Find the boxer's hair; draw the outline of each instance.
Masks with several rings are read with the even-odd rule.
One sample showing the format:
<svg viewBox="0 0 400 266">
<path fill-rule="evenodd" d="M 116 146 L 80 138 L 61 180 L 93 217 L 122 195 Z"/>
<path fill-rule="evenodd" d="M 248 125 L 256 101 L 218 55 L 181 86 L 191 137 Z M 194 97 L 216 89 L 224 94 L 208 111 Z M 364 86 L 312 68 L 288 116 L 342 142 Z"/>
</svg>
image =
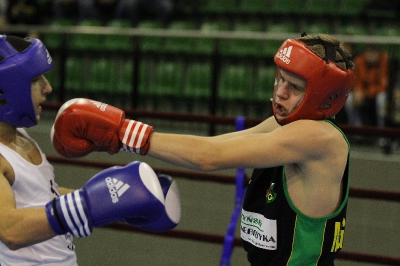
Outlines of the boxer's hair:
<svg viewBox="0 0 400 266">
<path fill-rule="evenodd" d="M 344 69 L 354 69 L 355 65 L 352 56 L 349 51 L 347 51 L 342 42 L 335 38 L 329 35 L 325 34 L 318 34 L 314 35 L 305 35 L 297 39 L 303 42 L 316 54 L 322 58 L 326 58 L 334 62 L 340 67 Z M 326 47 L 331 47 L 335 49 L 334 58 L 332 55 L 328 55 L 329 48 Z"/>
</svg>

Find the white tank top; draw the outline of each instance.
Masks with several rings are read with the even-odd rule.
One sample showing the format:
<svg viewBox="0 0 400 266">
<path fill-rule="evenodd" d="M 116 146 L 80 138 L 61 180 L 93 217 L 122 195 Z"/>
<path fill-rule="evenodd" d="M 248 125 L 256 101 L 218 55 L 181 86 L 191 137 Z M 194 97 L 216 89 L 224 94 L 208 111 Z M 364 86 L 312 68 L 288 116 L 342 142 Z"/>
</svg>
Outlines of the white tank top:
<svg viewBox="0 0 400 266">
<path fill-rule="evenodd" d="M 35 141 L 29 137 L 27 133 L 22 129 L 17 130 L 33 143 L 39 149 L 42 159 L 42 163 L 38 165 L 31 164 L 14 151 L 0 142 L 0 154 L 9 162 L 13 169 L 15 174 L 15 180 L 12 186 L 14 193 L 17 208 L 25 208 L 43 206 L 48 202 L 58 195 L 58 186 L 54 178 L 54 168 L 47 160 L 45 156 Z M 16 265 L 21 266 L 47 265 L 56 266 L 77 266 L 77 262 L 75 248 L 72 242 L 72 236 L 69 234 L 54 237 L 46 241 L 13 251 L 9 249 L 0 241 L 0 266 L 12 266 Z"/>
</svg>

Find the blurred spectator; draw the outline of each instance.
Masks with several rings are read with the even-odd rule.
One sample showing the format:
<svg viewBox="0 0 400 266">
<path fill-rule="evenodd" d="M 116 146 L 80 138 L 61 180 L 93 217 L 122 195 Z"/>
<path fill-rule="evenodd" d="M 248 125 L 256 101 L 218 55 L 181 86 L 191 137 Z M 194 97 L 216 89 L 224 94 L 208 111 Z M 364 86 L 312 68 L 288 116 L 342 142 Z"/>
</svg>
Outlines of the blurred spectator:
<svg viewBox="0 0 400 266">
<path fill-rule="evenodd" d="M 398 61 L 397 64 L 397 73 L 394 87 L 393 92 L 393 122 L 397 124 L 400 124 L 400 61 Z"/>
<path fill-rule="evenodd" d="M 54 0 L 53 7 L 53 14 L 56 19 L 66 18 L 80 20 L 93 19 L 105 21 L 109 18 L 112 17 L 115 12 L 116 7 L 120 1 L 118 0 Z"/>
<path fill-rule="evenodd" d="M 42 10 L 39 1 L 35 0 L 18 0 L 14 1 L 8 1 L 7 16 L 7 20 L 9 24 L 14 24 L 35 25 L 42 24 L 44 16 L 43 14 L 44 10 Z M 18 35 L 22 37 L 26 37 L 27 36 L 35 38 L 39 38 L 38 32 L 34 31 L 30 31 L 22 36 L 19 34 L 12 34 L 14 35 Z"/>
<path fill-rule="evenodd" d="M 174 5 L 172 0 L 120 0 L 120 4 L 117 8 L 116 13 L 116 17 L 122 19 L 128 19 L 133 27 L 134 27 L 142 20 L 150 18 L 154 19 L 158 21 L 162 24 L 167 24 L 172 14 L 174 9 Z"/>
<path fill-rule="evenodd" d="M 163 23 L 167 22 L 171 15 L 173 10 L 173 4 L 172 0 L 54 0 L 53 8 L 54 18 L 69 18 L 81 20 L 88 19 L 92 19 L 101 20 L 104 24 L 111 19 L 124 19 L 129 20 L 132 26 L 136 26 L 139 21 L 150 16 Z"/>
<path fill-rule="evenodd" d="M 385 126 L 385 121 L 387 101 L 386 93 L 388 84 L 389 74 L 388 70 L 389 64 L 389 56 L 379 45 L 367 45 L 364 50 L 355 59 L 355 75 L 354 88 L 347 101 L 345 106 L 349 124 L 360 126 L 363 125 L 383 127 Z"/>
<path fill-rule="evenodd" d="M 82 18 L 82 14 L 78 11 L 82 11 L 83 14 L 84 10 L 87 10 L 83 7 L 87 2 L 86 0 L 76 1 L 78 0 L 53 0 L 53 14 L 54 18 L 59 19 L 67 18 L 72 19 Z M 78 5 L 78 1 L 81 5 L 81 7 L 79 10 Z"/>
<path fill-rule="evenodd" d="M 7 19 L 8 2 L 7 0 L 0 0 L 0 26 L 2 25 L 6 25 L 8 20 Z"/>
<path fill-rule="evenodd" d="M 34 25 L 41 24 L 42 20 L 40 12 L 40 7 L 39 3 L 35 0 L 18 0 L 16 1 L 9 1 L 7 14 L 9 22 L 12 24 L 27 24 Z"/>
</svg>

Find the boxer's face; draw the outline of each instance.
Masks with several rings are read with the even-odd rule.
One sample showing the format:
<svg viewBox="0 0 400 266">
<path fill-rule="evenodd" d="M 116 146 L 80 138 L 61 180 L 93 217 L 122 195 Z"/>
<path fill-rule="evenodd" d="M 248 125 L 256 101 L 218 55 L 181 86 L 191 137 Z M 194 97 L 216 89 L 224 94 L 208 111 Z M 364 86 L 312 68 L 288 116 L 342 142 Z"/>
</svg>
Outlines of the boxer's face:
<svg viewBox="0 0 400 266">
<path fill-rule="evenodd" d="M 278 120 L 282 119 L 286 117 L 293 112 L 294 109 L 299 105 L 305 94 L 306 86 L 306 81 L 302 78 L 289 72 L 279 69 L 279 77 L 277 81 L 276 88 L 274 95 L 274 104 L 273 106 L 275 115 Z"/>
<path fill-rule="evenodd" d="M 41 120 L 40 119 L 40 114 L 43 108 L 39 105 L 46 100 L 46 96 L 50 93 L 52 92 L 52 88 L 48 81 L 47 80 L 44 75 L 39 75 L 32 80 L 31 85 L 31 93 L 33 106 L 34 108 L 37 121 Z"/>
</svg>

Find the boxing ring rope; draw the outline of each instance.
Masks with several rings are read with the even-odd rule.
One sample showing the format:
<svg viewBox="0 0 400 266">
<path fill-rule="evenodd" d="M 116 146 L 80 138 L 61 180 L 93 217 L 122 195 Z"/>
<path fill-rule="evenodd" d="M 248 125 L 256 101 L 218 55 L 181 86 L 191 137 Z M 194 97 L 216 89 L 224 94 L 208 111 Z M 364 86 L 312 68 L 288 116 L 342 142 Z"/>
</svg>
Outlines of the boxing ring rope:
<svg viewBox="0 0 400 266">
<path fill-rule="evenodd" d="M 235 125 L 236 118 L 234 117 L 219 116 L 213 115 L 205 115 L 181 113 L 169 112 L 152 111 L 137 109 L 124 109 L 127 117 L 135 119 L 142 118 L 150 118 L 182 122 L 197 122 L 215 125 Z M 351 135 L 376 136 L 398 138 L 400 138 L 400 128 L 392 128 L 388 127 L 382 128 L 367 126 L 353 126 L 345 124 L 339 124 L 339 126 L 344 133 Z M 62 104 L 53 102 L 51 103 L 43 103 L 42 106 L 45 110 L 49 110 L 58 111 Z M 246 128 L 254 126 L 263 121 L 263 119 L 250 118 L 246 118 L 245 125 Z"/>
<path fill-rule="evenodd" d="M 211 124 L 215 124 L 234 125 L 237 118 L 201 115 L 159 112 L 141 110 L 125 109 L 127 117 L 134 118 L 143 117 L 184 122 L 201 122 Z M 217 174 L 169 169 L 154 168 L 155 171 L 170 175 L 176 178 L 182 178 L 190 180 L 221 183 L 224 184 L 237 184 L 237 178 L 231 175 Z M 214 234 L 178 229 L 174 229 L 167 232 L 157 233 L 157 236 L 176 238 L 218 244 L 223 244 L 227 241 L 224 235 Z M 381 265 L 400 265 L 400 257 L 394 257 L 361 253 L 346 251 L 342 250 L 338 255 L 338 259 L 369 263 L 373 263 Z M 349 197 L 366 199 L 390 201 L 400 203 L 400 192 L 355 188 L 350 188 Z M 366 135 L 371 136 L 400 137 L 400 129 L 392 128 L 357 127 L 346 125 L 340 125 L 342 130 L 348 134 Z M 97 168 L 106 168 L 118 165 L 123 166 L 124 164 L 78 159 L 68 159 L 57 156 L 47 156 L 48 161 L 55 164 L 66 164 Z M 139 228 L 123 223 L 114 223 L 103 227 L 115 230 L 148 234 L 155 234 L 144 231 Z M 62 104 L 56 103 L 45 103 L 42 107 L 46 110 L 58 110 Z M 247 119 L 243 121 L 245 127 L 253 126 L 263 121 L 258 119 Z M 230 241 L 232 248 L 242 246 L 240 237 L 233 237 Z M 242 180 L 244 188 L 248 184 L 249 178 L 244 175 Z"/>
<path fill-rule="evenodd" d="M 152 167 L 155 172 L 161 172 L 168 175 L 179 178 L 198 181 L 213 182 L 225 184 L 236 184 L 236 179 L 234 176 L 221 174 L 215 174 L 191 171 L 168 169 Z M 365 189 L 359 188 L 350 188 L 350 197 L 366 199 L 379 200 L 391 201 L 400 203 L 400 192 L 380 190 Z M 67 159 L 62 157 L 56 156 L 52 156 L 48 155 L 47 158 L 50 163 L 66 164 L 82 166 L 105 169 L 114 166 L 123 166 L 126 164 L 120 164 L 112 162 L 102 162 L 89 160 L 75 159 Z M 243 185 L 247 185 L 249 181 L 249 177 L 245 177 Z"/>
</svg>

